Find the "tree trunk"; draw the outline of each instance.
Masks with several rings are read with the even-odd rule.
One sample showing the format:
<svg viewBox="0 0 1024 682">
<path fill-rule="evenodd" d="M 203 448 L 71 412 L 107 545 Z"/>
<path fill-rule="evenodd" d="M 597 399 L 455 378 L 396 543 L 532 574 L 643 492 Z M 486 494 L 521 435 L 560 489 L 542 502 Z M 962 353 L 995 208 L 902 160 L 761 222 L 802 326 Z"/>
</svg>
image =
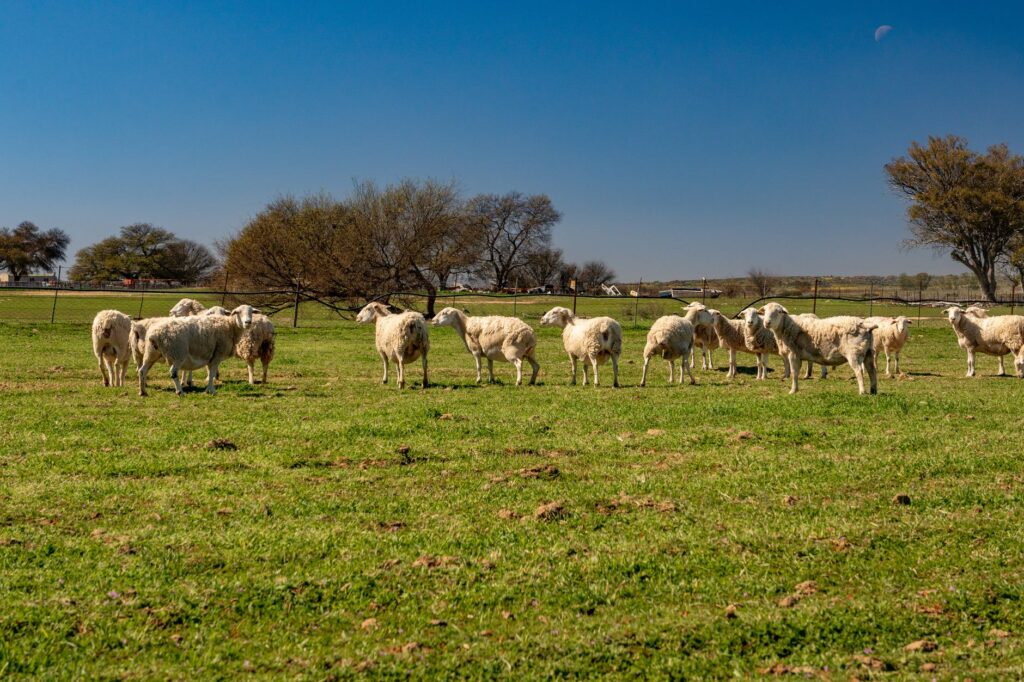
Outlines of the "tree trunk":
<svg viewBox="0 0 1024 682">
<path fill-rule="evenodd" d="M 427 303 L 426 318 L 433 318 L 435 314 L 435 304 L 437 297 L 437 290 L 433 287 L 428 287 L 427 292 Z"/>
</svg>

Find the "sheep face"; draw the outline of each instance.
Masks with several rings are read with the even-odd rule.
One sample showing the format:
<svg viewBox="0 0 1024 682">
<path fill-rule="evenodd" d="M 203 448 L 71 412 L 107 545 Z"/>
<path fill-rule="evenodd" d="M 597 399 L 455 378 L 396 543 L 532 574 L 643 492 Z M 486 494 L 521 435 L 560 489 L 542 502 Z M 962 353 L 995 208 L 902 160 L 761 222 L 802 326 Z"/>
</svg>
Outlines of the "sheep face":
<svg viewBox="0 0 1024 682">
<path fill-rule="evenodd" d="M 374 323 L 378 317 L 386 316 L 390 313 L 385 306 L 378 302 L 371 302 L 361 309 L 356 318 L 356 322 L 364 324 L 370 323 Z"/>
<path fill-rule="evenodd" d="M 244 304 L 231 311 L 230 315 L 238 320 L 239 324 L 243 329 L 247 329 L 251 327 L 254 314 L 260 313 L 260 310 Z"/>
<path fill-rule="evenodd" d="M 694 327 L 707 326 L 713 326 L 715 319 L 711 311 L 701 306 L 697 311 L 689 316 Z"/>
<path fill-rule="evenodd" d="M 436 314 L 432 321 L 432 325 L 437 326 L 453 326 L 458 318 L 458 311 L 455 309 L 447 306 Z"/>
<path fill-rule="evenodd" d="M 566 308 L 562 307 L 554 307 L 541 318 L 541 325 L 564 327 L 570 323 L 574 316 L 572 312 Z"/>
<path fill-rule="evenodd" d="M 947 314 L 948 319 L 952 324 L 956 325 L 957 323 L 963 315 L 965 311 L 958 306 L 952 306 L 942 311 Z"/>
<path fill-rule="evenodd" d="M 913 323 L 908 317 L 904 316 L 900 316 L 894 319 L 893 324 L 896 328 L 899 333 L 902 334 L 908 331 L 908 327 Z"/>
<path fill-rule="evenodd" d="M 757 324 L 758 318 L 758 313 L 756 309 L 748 308 L 743 311 L 743 319 L 745 324 L 749 327 L 753 327 Z"/>
<path fill-rule="evenodd" d="M 181 300 L 176 304 L 175 304 L 169 312 L 169 316 L 174 317 L 186 317 L 193 314 L 195 300 L 186 298 Z"/>
<path fill-rule="evenodd" d="M 788 310 L 778 303 L 770 302 L 757 311 L 763 315 L 764 326 L 771 330 L 776 330 L 781 327 L 784 316 L 788 315 Z"/>
<path fill-rule="evenodd" d="M 984 318 L 988 317 L 988 313 L 986 309 L 975 305 L 967 307 L 964 311 L 965 314 L 971 315 L 977 318 Z"/>
<path fill-rule="evenodd" d="M 706 309 L 705 305 L 699 302 L 694 301 L 682 307 L 686 310 L 699 309 Z"/>
</svg>

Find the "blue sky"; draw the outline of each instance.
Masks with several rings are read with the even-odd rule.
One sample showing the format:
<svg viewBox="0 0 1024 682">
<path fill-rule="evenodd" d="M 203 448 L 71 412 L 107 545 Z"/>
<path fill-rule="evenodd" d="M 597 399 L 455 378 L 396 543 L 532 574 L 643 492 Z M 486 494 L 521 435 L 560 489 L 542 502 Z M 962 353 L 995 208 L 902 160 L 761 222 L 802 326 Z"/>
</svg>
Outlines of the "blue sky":
<svg viewBox="0 0 1024 682">
<path fill-rule="evenodd" d="M 68 230 L 76 250 L 132 222 L 151 222 L 207 244 L 238 229 L 278 195 L 325 191 L 344 197 L 355 178 L 387 182 L 409 177 L 456 179 L 466 193 L 518 191 L 549 194 L 564 216 L 554 239 L 572 260 L 605 259 L 625 280 L 739 275 L 754 266 L 781 274 L 835 274 L 961 271 L 947 256 L 903 248 L 905 205 L 886 188 L 882 165 L 928 134 L 960 133 L 978 149 L 999 141 L 1024 154 L 1024 7 L 1023 3 L 692 3 L 163 2 L 6 2 L 0 3 L 0 226 L 27 220 Z M 878 43 L 872 33 L 882 23 L 895 28 Z"/>
</svg>

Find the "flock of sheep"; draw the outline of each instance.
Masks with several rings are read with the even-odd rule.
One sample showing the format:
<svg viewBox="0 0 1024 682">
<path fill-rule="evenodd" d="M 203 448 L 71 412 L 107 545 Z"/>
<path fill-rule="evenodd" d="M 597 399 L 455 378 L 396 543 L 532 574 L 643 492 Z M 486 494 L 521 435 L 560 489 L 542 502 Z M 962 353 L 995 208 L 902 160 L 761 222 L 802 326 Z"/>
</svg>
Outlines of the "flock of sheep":
<svg viewBox="0 0 1024 682">
<path fill-rule="evenodd" d="M 171 310 L 168 317 L 150 318 L 136 321 L 116 310 L 102 310 L 95 316 L 92 327 L 93 348 L 105 386 L 123 386 L 130 356 L 134 358 L 138 371 L 140 395 L 146 396 L 146 376 L 155 362 L 166 361 L 171 367 L 171 377 L 178 395 L 183 394 L 179 372 L 187 372 L 186 384 L 192 386 L 192 371 L 204 367 L 208 369 L 206 392 L 214 395 L 220 362 L 234 355 L 247 363 L 249 384 L 254 383 L 254 365 L 257 359 L 262 363 L 264 384 L 275 349 L 275 331 L 273 323 L 257 309 L 245 304 L 230 311 L 218 306 L 207 309 L 194 299 L 181 299 Z"/>
<path fill-rule="evenodd" d="M 704 369 L 712 368 L 712 350 L 719 347 L 729 350 L 729 378 L 735 377 L 738 351 L 756 356 L 758 381 L 767 378 L 769 356 L 781 356 L 792 393 L 796 393 L 802 363 L 807 362 L 807 379 L 816 363 L 825 377 L 829 366 L 851 365 L 861 394 L 877 392 L 876 352 L 885 352 L 886 374 L 890 374 L 890 355 L 894 360 L 895 372 L 900 373 L 900 353 L 909 336 L 909 318 L 794 315 L 775 302 L 744 310 L 741 319 L 731 320 L 718 311 L 696 302 L 688 304 L 683 315 L 667 315 L 656 320 L 647 334 L 640 385 L 645 387 L 650 360 L 658 354 L 669 363 L 669 384 L 676 380 L 675 362 L 680 361 L 679 384 L 686 373 L 693 385 L 694 352 L 699 349 Z M 264 384 L 275 349 L 274 323 L 250 305 L 241 305 L 230 311 L 218 306 L 206 309 L 194 299 L 181 299 L 167 316 L 136 321 L 116 310 L 99 311 L 93 322 L 92 341 L 104 385 L 123 386 L 130 356 L 138 366 L 139 394 L 146 395 L 146 376 L 155 362 L 168 362 L 177 394 L 183 393 L 179 372 L 187 371 L 186 384 L 192 386 L 192 370 L 208 368 L 206 392 L 214 394 L 220 363 L 233 355 L 247 362 L 249 383 L 254 383 L 254 362 L 262 362 Z M 529 383 L 535 385 L 540 367 L 536 357 L 537 340 L 532 328 L 516 316 L 471 316 L 451 307 L 442 309 L 432 320 L 432 325 L 452 327 L 475 359 L 478 383 L 482 381 L 482 360 L 487 359 L 490 380 L 494 382 L 494 361 L 511 362 L 516 368 L 516 385 L 522 385 L 524 360 L 533 368 Z M 543 316 L 540 324 L 562 327 L 563 346 L 571 361 L 571 384 L 576 383 L 578 365 L 582 362 L 583 384 L 588 384 L 588 366 L 598 387 L 600 366 L 611 360 L 614 386 L 618 386 L 618 363 L 622 348 L 622 328 L 612 317 L 580 318 L 565 307 L 554 307 Z M 383 382 L 387 384 L 390 362 L 396 363 L 399 387 L 405 387 L 405 364 L 421 360 L 424 388 L 428 385 L 429 326 L 420 312 L 394 313 L 383 303 L 371 302 L 358 313 L 356 322 L 375 324 L 376 348 L 383 362 Z M 1016 375 L 1024 379 L 1024 315 L 989 316 L 983 308 L 951 306 L 944 311 L 968 357 L 968 376 L 974 376 L 976 352 L 998 356 L 1000 375 L 1004 374 L 1003 355 L 1014 354 Z"/>
<path fill-rule="evenodd" d="M 771 302 L 758 309 L 747 308 L 739 320 L 728 319 L 718 311 L 696 302 L 686 305 L 684 315 L 667 315 L 656 320 L 648 333 L 640 385 L 644 387 L 651 358 L 658 354 L 669 363 L 669 383 L 675 381 L 675 361 L 680 360 L 679 383 L 686 372 L 693 385 L 693 350 L 700 348 L 703 368 L 712 368 L 711 352 L 716 346 L 729 350 L 729 378 L 735 376 L 737 351 L 756 355 L 758 380 L 766 379 L 769 355 L 780 355 L 784 362 L 784 376 L 791 381 L 790 393 L 797 392 L 801 363 L 806 362 L 808 379 L 814 363 L 820 365 L 823 378 L 829 366 L 849 364 L 857 380 L 859 393 L 877 393 L 876 352 L 880 350 L 886 355 L 885 374 L 890 375 L 890 354 L 897 374 L 900 370 L 900 353 L 909 336 L 910 319 L 906 317 L 868 317 L 843 316 L 820 318 L 813 314 L 792 315 L 780 304 Z M 486 357 L 492 382 L 494 360 L 511 362 L 517 369 L 516 385 L 521 385 L 523 360 L 532 365 L 530 384 L 534 384 L 540 367 L 535 358 L 537 339 L 532 329 L 518 318 L 498 316 L 471 317 L 454 308 L 444 308 L 432 319 L 433 326 L 452 326 L 476 361 L 477 383 L 482 381 L 481 360 Z M 614 386 L 618 386 L 618 362 L 622 347 L 622 329 L 612 317 L 580 318 L 564 307 L 554 307 L 543 316 L 540 324 L 562 327 L 563 346 L 571 361 L 571 383 L 576 384 L 578 362 L 583 362 L 583 385 L 588 383 L 587 366 L 592 368 L 594 386 L 599 385 L 598 367 L 611 359 Z M 1017 376 L 1024 379 L 1024 315 L 989 316 L 983 308 L 951 306 L 944 311 L 968 357 L 968 376 L 974 376 L 975 352 L 999 356 L 999 373 L 1004 375 L 1003 356 L 1012 352 Z M 418 312 L 392 313 L 386 305 L 374 301 L 358 312 L 357 322 L 375 324 L 376 347 L 384 366 L 383 382 L 387 384 L 390 361 L 397 364 L 399 388 L 405 386 L 405 364 L 420 359 L 423 367 L 423 387 L 428 386 L 427 363 L 429 331 L 426 319 Z"/>
</svg>

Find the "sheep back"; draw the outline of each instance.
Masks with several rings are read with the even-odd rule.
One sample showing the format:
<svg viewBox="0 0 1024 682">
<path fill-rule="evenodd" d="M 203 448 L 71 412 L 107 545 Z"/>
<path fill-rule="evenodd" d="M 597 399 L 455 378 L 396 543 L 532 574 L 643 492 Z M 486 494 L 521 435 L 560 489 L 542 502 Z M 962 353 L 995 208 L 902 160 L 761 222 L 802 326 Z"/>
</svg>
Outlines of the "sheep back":
<svg viewBox="0 0 1024 682">
<path fill-rule="evenodd" d="M 425 320 L 422 314 L 410 311 L 399 314 L 380 317 L 376 323 L 375 339 L 378 352 L 395 361 L 409 362 L 415 360 L 429 351 L 429 334 Z"/>
<path fill-rule="evenodd" d="M 504 359 L 510 361 L 517 357 L 524 357 L 530 354 L 537 345 L 534 330 L 519 318 L 505 316 L 466 317 L 466 342 L 472 352 L 479 353 L 490 359 Z"/>
</svg>

